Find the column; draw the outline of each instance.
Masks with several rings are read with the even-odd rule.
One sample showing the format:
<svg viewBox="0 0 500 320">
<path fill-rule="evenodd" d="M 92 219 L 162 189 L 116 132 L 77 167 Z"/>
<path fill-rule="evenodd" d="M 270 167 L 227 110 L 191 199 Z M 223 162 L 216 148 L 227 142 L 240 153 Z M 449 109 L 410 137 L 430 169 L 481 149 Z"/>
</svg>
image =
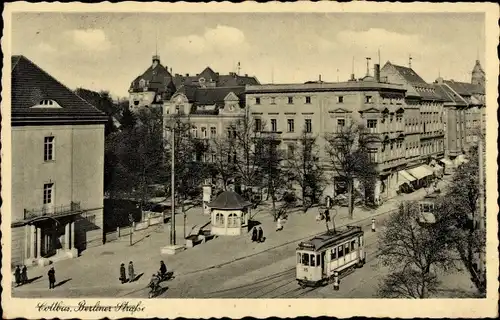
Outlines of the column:
<svg viewBox="0 0 500 320">
<path fill-rule="evenodd" d="M 29 225 L 25 225 L 25 231 L 24 248 L 24 259 L 28 259 L 29 258 L 29 254 L 28 250 L 29 250 L 28 244 L 30 240 L 29 234 L 30 230 L 30 226 Z"/>
<path fill-rule="evenodd" d="M 69 250 L 70 248 L 70 223 L 67 223 L 65 226 L 64 243 L 64 248 L 65 250 Z"/>
<path fill-rule="evenodd" d="M 37 248 L 36 255 L 37 258 L 41 258 L 41 228 L 37 228 L 36 230 L 36 234 L 37 238 L 36 245 Z"/>
<path fill-rule="evenodd" d="M 29 228 L 29 235 L 30 233 L 29 240 L 30 243 L 29 248 L 29 258 L 33 259 L 34 257 L 35 259 L 35 252 L 36 240 L 35 231 L 35 227 L 34 225 L 30 225 Z"/>
<path fill-rule="evenodd" d="M 71 226 L 70 227 L 71 231 L 70 236 L 71 234 L 70 241 L 70 245 L 72 250 L 75 246 L 75 222 L 73 222 L 75 221 L 71 222 Z"/>
</svg>

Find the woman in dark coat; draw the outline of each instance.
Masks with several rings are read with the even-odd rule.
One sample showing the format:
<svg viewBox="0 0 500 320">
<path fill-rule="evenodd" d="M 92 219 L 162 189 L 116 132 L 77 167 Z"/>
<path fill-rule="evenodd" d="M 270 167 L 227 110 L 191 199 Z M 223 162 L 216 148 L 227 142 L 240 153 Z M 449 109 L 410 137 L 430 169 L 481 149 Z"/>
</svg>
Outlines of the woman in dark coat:
<svg viewBox="0 0 500 320">
<path fill-rule="evenodd" d="M 252 231 L 252 238 L 251 236 L 252 242 L 256 242 L 258 239 L 257 227 L 254 227 Z"/>
<path fill-rule="evenodd" d="M 126 277 L 126 273 L 124 265 L 124 263 L 122 263 L 120 267 L 120 276 L 119 280 L 120 280 L 122 284 L 126 282 L 127 281 Z"/>
<path fill-rule="evenodd" d="M 128 267 L 129 277 L 131 283 L 135 278 L 134 268 L 133 263 L 134 262 L 130 261 Z"/>
<path fill-rule="evenodd" d="M 49 285 L 49 289 L 54 289 L 55 287 L 56 278 L 55 277 L 55 271 L 53 266 L 48 272 Z"/>
<path fill-rule="evenodd" d="M 258 234 L 258 242 L 262 242 L 264 241 L 263 232 L 262 228 L 259 225 Z"/>
<path fill-rule="evenodd" d="M 28 282 L 27 269 L 26 265 L 24 265 L 21 272 L 21 282 L 24 284 Z"/>
<path fill-rule="evenodd" d="M 19 266 L 20 265 L 16 266 L 15 273 L 14 272 L 15 278 L 16 286 L 19 286 L 21 283 L 21 271 Z"/>
</svg>

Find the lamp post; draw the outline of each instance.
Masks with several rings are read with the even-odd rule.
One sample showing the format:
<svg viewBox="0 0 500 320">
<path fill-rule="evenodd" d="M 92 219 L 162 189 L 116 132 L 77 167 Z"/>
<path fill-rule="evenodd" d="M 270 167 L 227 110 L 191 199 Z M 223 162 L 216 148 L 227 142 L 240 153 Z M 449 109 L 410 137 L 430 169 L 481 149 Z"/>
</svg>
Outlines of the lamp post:
<svg viewBox="0 0 500 320">
<path fill-rule="evenodd" d="M 170 128 L 171 136 L 171 211 L 171 227 L 170 242 L 171 246 L 176 244 L 175 223 L 175 132 L 174 128 Z"/>
</svg>

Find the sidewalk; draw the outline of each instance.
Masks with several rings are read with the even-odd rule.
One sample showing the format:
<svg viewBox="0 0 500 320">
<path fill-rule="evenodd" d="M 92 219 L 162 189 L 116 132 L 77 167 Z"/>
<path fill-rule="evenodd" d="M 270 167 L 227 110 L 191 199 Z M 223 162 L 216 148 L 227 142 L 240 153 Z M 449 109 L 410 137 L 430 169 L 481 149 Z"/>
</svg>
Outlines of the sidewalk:
<svg viewBox="0 0 500 320">
<path fill-rule="evenodd" d="M 24 286 L 14 290 L 22 290 L 43 289 L 47 288 L 47 273 L 50 267 L 55 266 L 57 282 L 70 279 L 68 283 L 54 290 L 62 289 L 65 287 L 74 289 L 78 287 L 84 288 L 119 287 L 124 289 L 143 286 L 147 284 L 152 274 L 158 270 L 160 260 L 164 260 L 169 270 L 174 270 L 177 277 L 213 268 L 258 254 L 280 246 L 299 241 L 325 231 L 325 221 L 315 221 L 318 208 L 313 208 L 306 213 L 302 213 L 298 207 L 297 211 L 291 212 L 282 232 L 275 232 L 275 223 L 269 211 L 265 210 L 258 212 L 252 219 L 259 221 L 266 238 L 265 243 L 251 243 L 250 233 L 235 237 L 220 237 L 194 247 L 172 256 L 160 255 L 160 249 L 169 243 L 169 226 L 163 225 L 159 228 L 154 227 L 134 233 L 133 238 L 134 245 L 130 246 L 128 237 L 120 238 L 120 240 L 84 251 L 79 258 L 56 262 L 51 266 L 30 268 L 28 274 L 30 278 L 40 276 L 44 277 Z M 340 208 L 335 218 L 335 223 L 337 227 L 358 222 L 397 208 L 399 201 L 404 200 L 418 200 L 427 194 L 423 188 L 409 195 L 402 195 L 388 201 L 375 210 L 366 211 L 355 207 L 353 220 L 349 219 L 347 213 L 347 208 Z M 121 285 L 118 280 L 120 263 L 127 265 L 129 261 L 133 261 L 136 274 L 145 274 L 135 283 Z M 187 213 L 186 227 L 187 235 L 194 225 L 202 225 L 208 221 L 209 217 L 202 214 L 201 208 L 194 208 Z M 183 244 L 182 230 L 183 224 L 182 214 L 176 215 L 177 243 Z"/>
</svg>

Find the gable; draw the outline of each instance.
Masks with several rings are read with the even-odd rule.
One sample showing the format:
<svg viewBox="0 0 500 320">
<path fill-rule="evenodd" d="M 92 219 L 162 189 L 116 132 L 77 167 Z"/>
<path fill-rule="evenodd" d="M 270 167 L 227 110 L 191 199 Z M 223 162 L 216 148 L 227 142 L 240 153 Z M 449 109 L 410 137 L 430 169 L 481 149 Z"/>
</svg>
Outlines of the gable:
<svg viewBox="0 0 500 320">
<path fill-rule="evenodd" d="M 228 93 L 224 99 L 224 101 L 239 101 L 239 99 L 234 92 L 230 92 L 229 95 Z"/>
<path fill-rule="evenodd" d="M 188 102 L 188 99 L 184 93 L 175 93 L 172 97 L 170 101 L 176 103 L 184 103 Z"/>
<path fill-rule="evenodd" d="M 342 108 L 336 108 L 336 109 L 328 111 L 330 113 L 353 113 L 351 112 L 353 111 Z"/>
</svg>

